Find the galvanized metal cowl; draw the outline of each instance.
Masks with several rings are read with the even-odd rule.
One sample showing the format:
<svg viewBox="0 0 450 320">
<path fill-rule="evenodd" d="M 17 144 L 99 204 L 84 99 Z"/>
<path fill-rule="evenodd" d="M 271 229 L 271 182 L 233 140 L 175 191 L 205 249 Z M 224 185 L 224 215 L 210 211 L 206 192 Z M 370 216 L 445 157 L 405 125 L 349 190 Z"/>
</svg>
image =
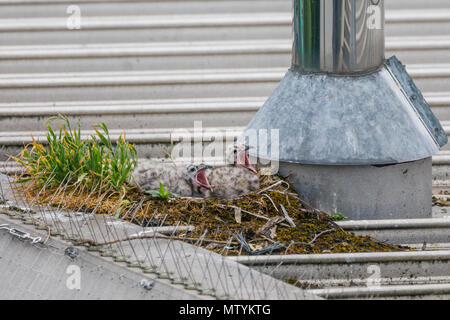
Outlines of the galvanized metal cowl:
<svg viewBox="0 0 450 320">
<path fill-rule="evenodd" d="M 279 130 L 279 142 L 268 140 L 268 148 L 280 148 L 275 152 L 268 152 L 255 144 L 249 154 L 264 160 L 280 161 L 280 174 L 288 176 L 297 191 L 308 201 L 320 209 L 329 212 L 340 212 L 355 219 L 406 218 L 431 216 L 431 156 L 447 143 L 447 136 L 418 89 L 398 59 L 393 57 L 388 60 L 384 59 L 384 0 L 294 0 L 294 38 L 292 66 L 273 93 L 252 120 L 240 138 L 241 142 L 249 142 L 248 137 L 261 130 Z"/>
</svg>

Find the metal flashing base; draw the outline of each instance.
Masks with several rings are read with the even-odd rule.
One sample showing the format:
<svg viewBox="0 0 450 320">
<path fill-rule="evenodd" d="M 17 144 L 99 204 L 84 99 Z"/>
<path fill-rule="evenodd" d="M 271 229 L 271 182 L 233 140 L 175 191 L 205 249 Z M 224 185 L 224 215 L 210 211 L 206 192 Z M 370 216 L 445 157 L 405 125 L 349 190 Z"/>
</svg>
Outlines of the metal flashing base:
<svg viewBox="0 0 450 320">
<path fill-rule="evenodd" d="M 240 139 L 253 147 L 252 136 L 261 130 L 279 130 L 279 141 L 268 141 L 267 149 L 274 155 L 272 148 L 279 149 L 279 158 L 270 160 L 307 164 L 330 165 L 369 165 L 403 163 L 427 158 L 437 153 L 441 147 L 447 143 L 447 137 L 442 127 L 431 111 L 428 105 L 399 60 L 393 56 L 383 64 L 378 71 L 369 74 L 350 76 L 300 72 L 296 70 L 289 70 L 278 86 L 249 124 Z M 264 158 L 261 153 L 266 151 L 254 148 L 249 152 L 252 156 Z"/>
<path fill-rule="evenodd" d="M 431 157 L 423 160 L 400 164 L 385 166 L 336 166 L 308 165 L 289 163 L 280 163 L 280 173 L 284 176 L 289 176 L 289 180 L 302 198 L 317 208 L 330 214 L 341 213 L 353 220 L 397 219 L 430 218 L 432 214 L 432 166 Z"/>
</svg>

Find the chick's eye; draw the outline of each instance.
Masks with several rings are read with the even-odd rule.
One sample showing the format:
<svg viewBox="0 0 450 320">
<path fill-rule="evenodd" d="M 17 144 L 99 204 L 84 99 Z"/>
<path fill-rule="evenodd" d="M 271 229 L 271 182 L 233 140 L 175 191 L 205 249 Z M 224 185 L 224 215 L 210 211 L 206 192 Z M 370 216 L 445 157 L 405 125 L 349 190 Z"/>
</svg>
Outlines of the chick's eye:
<svg viewBox="0 0 450 320">
<path fill-rule="evenodd" d="M 193 172 L 197 169 L 194 168 L 191 168 L 190 171 Z"/>
</svg>

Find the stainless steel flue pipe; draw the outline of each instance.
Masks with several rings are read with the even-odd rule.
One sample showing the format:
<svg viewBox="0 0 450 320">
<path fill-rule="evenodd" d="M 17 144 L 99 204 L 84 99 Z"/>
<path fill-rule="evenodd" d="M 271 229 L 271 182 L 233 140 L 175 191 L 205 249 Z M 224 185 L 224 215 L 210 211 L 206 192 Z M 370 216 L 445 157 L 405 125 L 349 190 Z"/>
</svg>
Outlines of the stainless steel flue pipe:
<svg viewBox="0 0 450 320">
<path fill-rule="evenodd" d="M 431 216 L 432 172 L 431 158 L 448 140 L 445 132 L 421 93 L 397 57 L 384 58 L 384 0 L 292 0 L 294 11 L 293 27 L 294 33 L 292 65 L 276 88 L 245 129 L 240 141 L 253 147 L 249 152 L 251 156 L 260 159 L 260 163 L 279 164 L 279 173 L 289 178 L 290 183 L 306 202 L 323 211 L 330 213 L 339 212 L 352 219 L 426 218 Z M 268 132 L 274 133 L 271 139 L 266 138 Z"/>
<path fill-rule="evenodd" d="M 354 74 L 367 73 L 375 70 L 381 66 L 384 60 L 385 41 L 384 36 L 384 0 L 294 0 L 294 19 L 293 24 L 294 38 L 292 64 L 292 68 L 299 71 L 331 73 L 336 74 Z"/>
</svg>

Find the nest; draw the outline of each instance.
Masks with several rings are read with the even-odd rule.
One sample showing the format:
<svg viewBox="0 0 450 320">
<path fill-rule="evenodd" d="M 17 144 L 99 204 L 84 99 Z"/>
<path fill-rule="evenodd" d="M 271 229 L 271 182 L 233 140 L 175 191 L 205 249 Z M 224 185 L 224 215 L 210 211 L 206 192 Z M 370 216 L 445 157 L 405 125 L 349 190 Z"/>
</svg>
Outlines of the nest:
<svg viewBox="0 0 450 320">
<path fill-rule="evenodd" d="M 23 188 L 26 201 L 32 200 L 44 205 L 56 206 L 66 209 L 113 216 L 144 227 L 157 226 L 192 226 L 191 231 L 171 236 L 161 237 L 185 241 L 224 255 L 300 254 L 325 253 L 379 252 L 409 250 L 406 248 L 382 242 L 367 236 L 357 236 L 340 228 L 330 216 L 311 207 L 300 199 L 287 181 L 277 176 L 260 176 L 260 190 L 230 201 L 214 199 L 182 198 L 173 198 L 167 201 L 155 198 L 135 188 L 130 188 L 125 194 L 112 191 L 100 193 L 79 188 L 72 188 L 60 193 L 58 189 L 32 188 Z M 91 245 L 100 245 L 97 243 L 87 243 Z"/>
</svg>

